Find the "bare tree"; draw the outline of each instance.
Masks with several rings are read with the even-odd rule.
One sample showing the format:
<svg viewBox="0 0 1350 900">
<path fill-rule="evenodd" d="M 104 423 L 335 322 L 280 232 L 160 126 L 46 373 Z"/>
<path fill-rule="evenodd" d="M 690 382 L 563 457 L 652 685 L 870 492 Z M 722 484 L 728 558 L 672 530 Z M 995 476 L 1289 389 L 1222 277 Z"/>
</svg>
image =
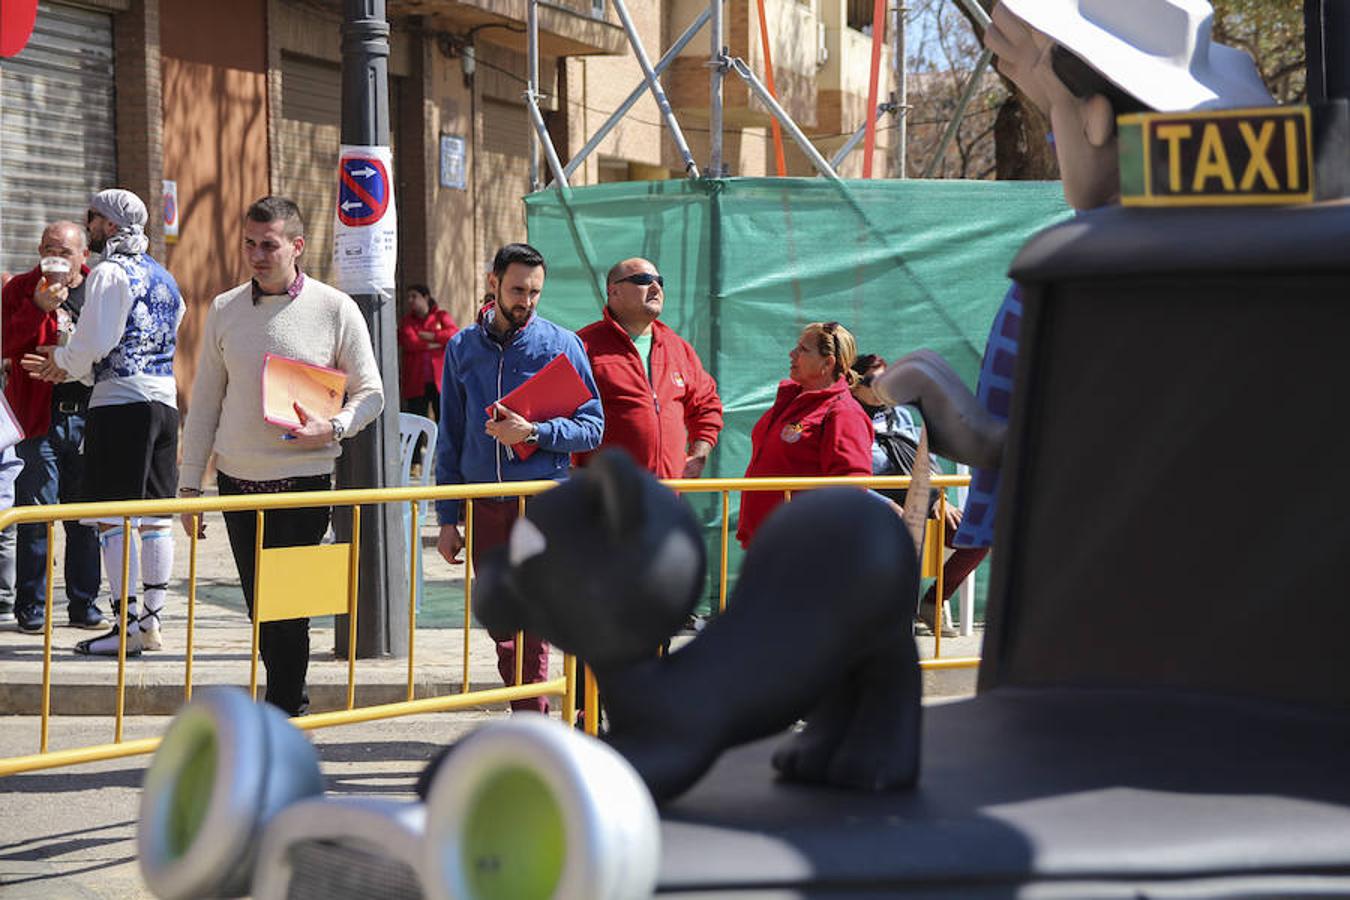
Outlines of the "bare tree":
<svg viewBox="0 0 1350 900">
<path fill-rule="evenodd" d="M 976 67 L 982 49 L 973 28 L 950 0 L 913 0 L 906 23 L 909 74 L 908 175 L 919 176 L 929 168 Z M 985 179 L 993 177 L 996 171 L 994 137 L 999 109 L 1007 95 L 1007 89 L 989 68 L 984 73 L 957 132 L 931 173 L 936 177 Z"/>
<path fill-rule="evenodd" d="M 952 0 L 915 0 L 907 24 L 918 45 L 908 64 L 922 90 L 911 92 L 910 174 L 921 172 L 935 149 L 938 137 L 954 113 L 962 74 L 969 74 L 980 54 L 981 29 L 963 5 Z M 966 113 L 979 124 L 963 125 L 956 145 L 933 174 L 948 177 L 988 177 L 985 142 L 992 146 L 992 176 L 1001 180 L 1058 178 L 1057 164 L 1047 137 L 1050 129 L 1047 119 L 1006 79 L 996 76 L 1002 92 L 983 87 Z M 1306 60 L 1303 31 L 1302 0 L 1214 0 L 1213 40 L 1249 52 L 1276 101 L 1283 103 L 1296 102 L 1306 97 Z M 977 0 L 986 11 L 992 10 L 995 0 Z M 930 77 L 938 69 L 947 74 L 945 80 Z M 942 119 L 940 126 L 926 121 Z"/>
</svg>

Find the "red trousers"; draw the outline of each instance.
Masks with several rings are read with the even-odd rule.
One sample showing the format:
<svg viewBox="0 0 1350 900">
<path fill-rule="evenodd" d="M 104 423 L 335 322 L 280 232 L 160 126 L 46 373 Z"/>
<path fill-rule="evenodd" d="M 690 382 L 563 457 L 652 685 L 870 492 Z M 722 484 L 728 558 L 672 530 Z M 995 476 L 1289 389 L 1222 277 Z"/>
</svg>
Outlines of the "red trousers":
<svg viewBox="0 0 1350 900">
<path fill-rule="evenodd" d="M 518 516 L 518 499 L 512 498 L 504 501 L 478 500 L 473 502 L 472 560 L 476 572 L 486 552 L 507 543 L 511 527 Z M 524 634 L 523 683 L 535 683 L 548 680 L 549 645 L 537 636 Z M 496 645 L 499 672 L 505 686 L 515 685 L 516 633 L 498 634 L 489 632 Z M 512 709 L 548 713 L 550 707 L 546 697 L 512 701 Z"/>
<path fill-rule="evenodd" d="M 969 547 L 967 548 L 954 548 L 954 553 L 945 561 L 943 569 L 943 602 L 947 601 L 962 583 L 978 566 L 989 553 L 989 547 Z M 928 589 L 922 601 L 922 605 L 929 605 L 935 603 L 936 581 Z M 951 535 L 947 537 L 950 542 Z"/>
</svg>

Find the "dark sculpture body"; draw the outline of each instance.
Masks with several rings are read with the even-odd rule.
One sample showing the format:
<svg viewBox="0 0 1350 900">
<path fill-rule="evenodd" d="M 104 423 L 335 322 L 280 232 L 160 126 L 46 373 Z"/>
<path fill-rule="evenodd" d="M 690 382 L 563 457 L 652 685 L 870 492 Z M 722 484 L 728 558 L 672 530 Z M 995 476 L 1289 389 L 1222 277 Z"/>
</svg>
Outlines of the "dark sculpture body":
<svg viewBox="0 0 1350 900">
<path fill-rule="evenodd" d="M 662 658 L 654 649 L 683 623 L 704 585 L 704 551 L 698 530 L 684 502 L 621 454 L 604 454 L 569 482 L 536 498 L 509 543 L 482 567 L 474 611 L 489 629 L 533 632 L 589 662 L 599 683 L 609 722 L 607 740 L 635 766 L 658 801 L 673 798 L 694 784 L 724 749 L 786 730 L 803 718 L 807 724 L 780 747 L 772 762 L 784 779 L 872 790 L 911 787 L 917 778 L 921 680 L 910 623 L 918 582 L 914 547 L 898 515 L 855 488 L 801 493 L 768 520 L 749 551 L 727 610 L 686 646 Z"/>
</svg>

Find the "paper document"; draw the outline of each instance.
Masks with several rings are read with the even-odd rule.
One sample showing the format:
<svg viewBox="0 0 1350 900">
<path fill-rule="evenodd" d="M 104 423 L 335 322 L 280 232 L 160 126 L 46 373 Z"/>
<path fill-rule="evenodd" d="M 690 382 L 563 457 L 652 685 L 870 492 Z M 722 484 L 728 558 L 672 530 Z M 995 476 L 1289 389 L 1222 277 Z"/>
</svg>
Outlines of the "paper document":
<svg viewBox="0 0 1350 900">
<path fill-rule="evenodd" d="M 340 370 L 328 368 L 269 353 L 264 356 L 262 380 L 262 399 L 264 418 L 267 422 L 287 428 L 299 428 L 301 423 L 294 407 L 297 402 L 312 412 L 317 418 L 330 419 L 341 410 L 346 389 L 346 374 Z"/>
</svg>

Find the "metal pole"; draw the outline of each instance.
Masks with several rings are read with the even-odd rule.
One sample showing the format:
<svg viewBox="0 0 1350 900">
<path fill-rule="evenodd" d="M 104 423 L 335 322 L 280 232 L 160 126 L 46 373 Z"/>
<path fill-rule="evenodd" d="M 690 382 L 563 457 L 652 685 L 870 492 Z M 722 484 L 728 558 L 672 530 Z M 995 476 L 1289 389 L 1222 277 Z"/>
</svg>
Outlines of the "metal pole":
<svg viewBox="0 0 1350 900">
<path fill-rule="evenodd" d="M 964 89 L 952 118 L 942 136 L 935 153 L 930 159 L 924 170 L 922 177 L 927 178 L 931 176 L 945 155 L 947 149 L 956 135 L 967 108 L 978 88 L 992 57 L 992 52 L 986 48 L 981 55 Z"/>
<path fill-rule="evenodd" d="M 903 179 L 907 177 L 907 120 L 909 108 L 907 78 L 905 20 L 908 7 L 900 0 L 894 10 L 893 38 L 894 42 L 893 59 L 896 87 L 895 103 L 898 109 L 897 130 L 893 147 L 894 167 L 894 177 Z"/>
<path fill-rule="evenodd" d="M 624 101 L 605 121 L 592 137 L 568 163 L 563 169 L 569 178 L 603 140 L 648 89 L 645 79 L 632 90 Z M 695 36 L 712 15 L 711 10 L 705 10 L 700 15 L 658 61 L 654 69 L 658 75 L 662 73 Z"/>
<path fill-rule="evenodd" d="M 653 68 L 626 6 L 624 0 L 613 0 L 614 5 L 643 73 L 648 86 L 675 143 L 689 178 L 699 178 L 699 171 L 690 151 L 657 75 Z"/>
<path fill-rule="evenodd" d="M 989 13 L 984 10 L 976 0 L 959 0 L 960 4 L 964 7 L 981 30 L 988 28 L 990 24 L 991 20 Z"/>
<path fill-rule="evenodd" d="M 798 144 L 816 169 L 823 175 L 838 182 L 839 177 L 831 165 L 824 158 L 783 108 L 749 68 L 741 58 L 732 58 L 728 61 L 732 69 L 745 81 L 752 91 L 768 108 L 771 114 Z"/>
<path fill-rule="evenodd" d="M 532 96 L 527 99 L 527 107 L 537 139 L 543 146 L 549 167 L 554 177 L 556 188 L 565 193 L 569 190 L 567 178 L 540 111 L 535 98 Z"/>
<path fill-rule="evenodd" d="M 846 143 L 836 153 L 829 161 L 830 165 L 837 169 L 848 156 L 864 138 L 869 124 L 865 121 L 850 137 Z M 878 105 L 874 121 L 879 121 L 882 116 L 895 110 L 894 104 L 888 102 Z"/>
<path fill-rule="evenodd" d="M 716 178 L 723 176 L 723 81 L 726 69 L 722 9 L 723 0 L 710 0 L 709 10 L 712 20 L 710 39 L 710 149 L 709 176 Z"/>
<path fill-rule="evenodd" d="M 342 26 L 342 107 L 341 140 L 345 145 L 389 147 L 388 75 L 389 37 L 385 0 L 344 0 L 344 20 Z M 401 510 L 397 505 L 383 504 L 374 507 L 359 535 L 360 578 L 356 654 L 361 657 L 406 654 L 407 608 L 399 599 L 406 595 L 402 562 L 405 557 Z M 396 339 L 397 327 L 393 298 L 366 294 L 354 297 L 366 321 L 383 381 L 385 404 L 380 418 L 346 442 L 336 468 L 338 488 L 378 488 L 398 485 L 399 409 L 399 357 Z M 342 539 L 351 537 L 351 509 L 335 514 L 335 528 Z M 348 640 L 346 622 L 334 628 L 337 654 L 347 656 Z"/>
<path fill-rule="evenodd" d="M 527 97 L 533 99 L 538 97 L 538 35 L 537 0 L 528 0 L 527 11 Z M 537 191 L 541 188 L 540 174 L 539 145 L 537 137 L 531 128 L 529 163 L 529 179 L 531 192 Z"/>
</svg>

